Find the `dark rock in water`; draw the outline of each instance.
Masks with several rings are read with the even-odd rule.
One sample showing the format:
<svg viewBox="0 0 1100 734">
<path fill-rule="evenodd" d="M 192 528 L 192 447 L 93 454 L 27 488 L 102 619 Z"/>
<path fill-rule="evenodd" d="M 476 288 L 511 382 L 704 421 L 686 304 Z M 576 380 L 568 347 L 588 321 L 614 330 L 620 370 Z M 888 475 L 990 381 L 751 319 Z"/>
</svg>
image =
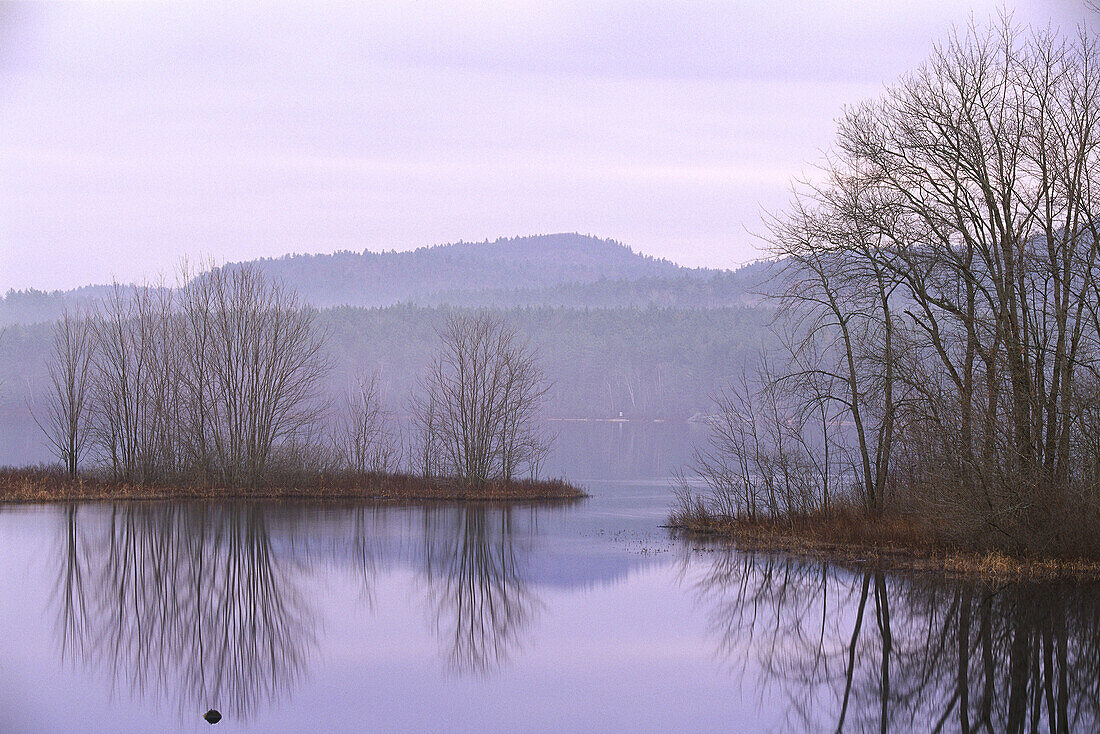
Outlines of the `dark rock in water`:
<svg viewBox="0 0 1100 734">
<path fill-rule="evenodd" d="M 210 725 L 217 724 L 221 720 L 222 716 L 218 711 L 214 709 L 210 709 L 202 716 Z"/>
</svg>

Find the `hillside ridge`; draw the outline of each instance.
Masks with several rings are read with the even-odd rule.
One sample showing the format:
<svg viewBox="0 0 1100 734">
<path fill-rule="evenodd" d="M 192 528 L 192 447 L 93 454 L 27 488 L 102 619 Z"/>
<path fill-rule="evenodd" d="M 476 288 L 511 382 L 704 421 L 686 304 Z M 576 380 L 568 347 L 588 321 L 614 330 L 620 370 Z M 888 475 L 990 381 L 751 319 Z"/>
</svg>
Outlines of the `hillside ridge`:
<svg viewBox="0 0 1100 734">
<path fill-rule="evenodd" d="M 425 246 L 414 250 L 344 251 L 259 258 L 251 261 L 298 293 L 304 302 L 319 308 L 342 306 L 384 307 L 403 303 L 429 306 L 492 307 L 554 306 L 570 308 L 611 307 L 635 308 L 652 306 L 698 308 L 752 304 L 757 300 L 753 293 L 771 269 L 756 263 L 734 270 L 692 268 L 639 252 L 616 240 L 575 233 L 557 233 Z M 57 319 L 65 309 L 86 309 L 107 294 L 112 286 L 88 285 L 66 291 L 12 290 L 0 299 L 0 326 L 38 323 Z M 243 262 L 229 262 L 221 267 L 232 267 Z"/>
</svg>

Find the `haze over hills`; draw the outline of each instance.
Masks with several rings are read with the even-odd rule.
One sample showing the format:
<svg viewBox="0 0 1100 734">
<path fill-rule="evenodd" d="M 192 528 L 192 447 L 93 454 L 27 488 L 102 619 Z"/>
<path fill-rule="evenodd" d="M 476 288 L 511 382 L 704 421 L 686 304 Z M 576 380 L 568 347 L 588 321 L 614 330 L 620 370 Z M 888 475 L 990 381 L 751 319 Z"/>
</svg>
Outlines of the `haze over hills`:
<svg viewBox="0 0 1100 734">
<path fill-rule="evenodd" d="M 317 324 L 325 332 L 334 367 L 328 383 L 334 398 L 360 374 L 377 373 L 386 408 L 400 415 L 439 342 L 438 334 L 453 308 L 493 307 L 536 349 L 552 386 L 546 408 L 549 417 L 686 419 L 712 409 L 711 395 L 742 372 L 771 338 L 768 326 L 775 311 L 760 304 L 760 295 L 777 269 L 773 262 L 759 262 L 734 271 L 687 268 L 635 252 L 618 242 L 573 233 L 437 246 L 406 252 L 343 252 L 325 255 L 295 255 L 257 261 L 258 265 L 319 309 Z M 54 322 L 65 308 L 86 308 L 108 294 L 111 287 L 99 285 L 62 292 L 11 291 L 0 302 L 0 465 L 48 458 L 28 409 L 46 390 Z"/>
<path fill-rule="evenodd" d="M 401 303 L 427 306 L 498 307 L 542 306 L 583 308 L 650 307 L 697 308 L 750 305 L 759 300 L 754 293 L 772 270 L 766 262 L 733 271 L 687 267 L 636 252 L 617 241 L 572 233 L 497 239 L 492 242 L 464 242 L 420 248 L 412 251 L 358 252 L 345 251 L 329 254 L 295 254 L 253 261 L 299 294 L 303 301 L 320 308 L 343 306 L 383 307 Z M 55 320 L 65 307 L 85 307 L 105 295 L 110 286 L 88 286 L 74 290 L 48 293 L 34 290 L 10 291 L 0 302 L 0 325 Z"/>
</svg>

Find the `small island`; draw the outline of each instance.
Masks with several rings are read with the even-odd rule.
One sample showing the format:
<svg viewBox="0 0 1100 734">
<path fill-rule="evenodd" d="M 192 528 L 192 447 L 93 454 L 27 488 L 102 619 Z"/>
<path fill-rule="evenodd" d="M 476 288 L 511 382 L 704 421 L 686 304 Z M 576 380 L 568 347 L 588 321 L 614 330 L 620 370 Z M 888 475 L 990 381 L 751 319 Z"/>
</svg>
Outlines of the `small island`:
<svg viewBox="0 0 1100 734">
<path fill-rule="evenodd" d="M 539 478 L 552 438 L 543 431 L 539 412 L 550 386 L 532 349 L 496 315 L 486 312 L 452 315 L 439 332 L 440 344 L 399 422 L 383 406 L 375 373 L 353 375 L 342 392 L 335 389 L 327 335 L 314 324 L 315 311 L 300 304 L 297 295 L 253 265 L 212 267 L 195 275 L 183 269 L 177 288 L 115 286 L 109 298 L 88 314 L 65 314 L 56 326 L 46 397 L 31 410 L 58 462 L 52 466 L 0 470 L 0 502 L 63 502 L 93 500 L 256 499 L 359 500 L 377 502 L 548 502 L 577 500 L 588 495 L 562 480 Z"/>
</svg>

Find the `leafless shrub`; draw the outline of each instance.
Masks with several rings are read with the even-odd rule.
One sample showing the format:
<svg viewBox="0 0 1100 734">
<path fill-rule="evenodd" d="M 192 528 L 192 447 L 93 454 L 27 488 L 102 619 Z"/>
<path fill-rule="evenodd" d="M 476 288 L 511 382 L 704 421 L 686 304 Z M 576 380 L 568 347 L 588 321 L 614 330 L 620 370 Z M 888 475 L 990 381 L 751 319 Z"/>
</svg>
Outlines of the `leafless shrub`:
<svg viewBox="0 0 1100 734">
<path fill-rule="evenodd" d="M 376 374 L 357 377 L 353 388 L 345 392 L 338 417 L 338 423 L 332 438 L 333 451 L 341 468 L 354 474 L 387 473 L 395 471 L 400 465 L 402 453 L 400 438 L 391 427 L 392 419 L 382 407 Z"/>
<path fill-rule="evenodd" d="M 765 361 L 759 379 L 750 379 L 747 375 L 715 396 L 716 412 L 711 418 L 708 439 L 694 452 L 693 477 L 705 487 L 706 497 L 681 496 L 681 512 L 705 513 L 721 518 L 743 517 L 751 520 L 789 516 L 828 506 L 831 497 L 842 493 L 842 482 L 851 475 L 841 470 L 832 443 L 832 416 L 823 412 L 816 432 L 810 422 L 815 414 L 786 391 L 791 383 L 771 373 Z M 682 480 L 681 493 L 689 486 Z"/>
</svg>

